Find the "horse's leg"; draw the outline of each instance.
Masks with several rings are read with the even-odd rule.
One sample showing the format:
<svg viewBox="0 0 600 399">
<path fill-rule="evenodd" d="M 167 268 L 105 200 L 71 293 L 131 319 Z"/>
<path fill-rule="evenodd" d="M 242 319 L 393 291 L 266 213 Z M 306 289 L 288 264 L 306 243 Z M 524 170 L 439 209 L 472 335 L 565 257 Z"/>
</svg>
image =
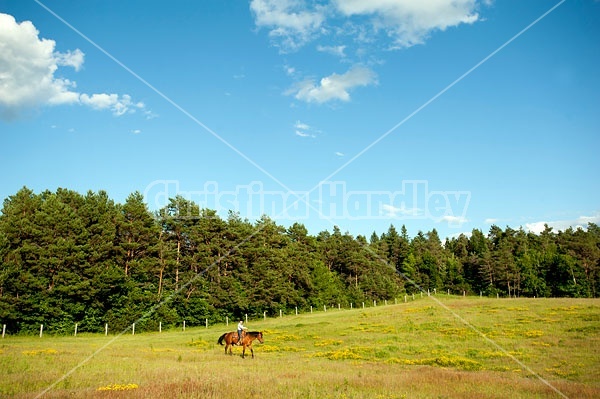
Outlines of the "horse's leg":
<svg viewBox="0 0 600 399">
<path fill-rule="evenodd" d="M 246 346 L 244 343 L 243 347 L 242 358 L 245 358 L 245 354 Z"/>
<path fill-rule="evenodd" d="M 251 345 L 250 348 L 252 357 L 253 360 L 254 358 L 253 349 Z"/>
</svg>

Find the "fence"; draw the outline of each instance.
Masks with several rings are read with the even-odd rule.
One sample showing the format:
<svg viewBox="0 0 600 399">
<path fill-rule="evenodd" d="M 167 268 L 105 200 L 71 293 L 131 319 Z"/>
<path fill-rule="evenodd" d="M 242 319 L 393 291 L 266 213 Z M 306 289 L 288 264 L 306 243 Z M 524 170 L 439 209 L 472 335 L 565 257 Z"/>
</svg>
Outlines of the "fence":
<svg viewBox="0 0 600 399">
<path fill-rule="evenodd" d="M 323 312 L 326 312 L 337 307 L 338 311 L 343 309 L 340 303 L 336 305 L 330 305 L 328 309 L 327 305 L 323 305 Z M 404 295 L 403 302 L 406 303 L 410 300 L 415 301 L 416 297 L 414 293 L 410 295 Z M 426 296 L 437 295 L 437 290 L 434 288 L 432 293 L 427 289 Z M 104 335 L 107 336 L 109 332 L 109 327 L 108 323 L 105 323 L 104 328 Z M 6 334 L 6 324 L 2 324 L 2 339 L 4 339 Z M 39 335 L 42 339 L 44 330 L 44 324 L 40 324 Z M 79 324 L 77 322 L 74 326 L 74 336 L 77 336 Z M 132 335 L 135 335 L 135 322 L 130 326 Z M 185 332 L 186 328 L 186 320 L 182 320 L 182 331 Z M 159 322 L 158 328 L 158 332 L 162 334 L 162 322 Z M 207 317 L 204 324 L 205 328 L 209 329 L 209 322 Z M 229 327 L 229 317 L 225 316 L 225 325 Z M 354 303 L 349 303 L 349 309 L 351 310 L 355 309 Z M 280 308 L 279 313 L 279 318 L 283 317 L 285 314 Z M 373 299 L 372 307 L 378 306 L 377 301 Z M 364 309 L 366 306 L 365 302 L 361 302 L 360 308 Z M 298 316 L 299 312 L 298 307 L 295 307 L 294 313 Z M 263 319 L 267 320 L 267 313 L 266 310 L 263 314 Z M 421 290 L 420 294 L 420 298 L 424 298 L 425 293 Z M 248 322 L 248 314 L 245 314 L 244 318 L 246 323 Z M 461 291 L 462 297 L 466 297 L 466 291 Z M 398 298 L 394 298 L 394 304 L 398 304 Z M 384 299 L 384 306 L 388 306 L 388 301 Z M 313 306 L 310 306 L 310 313 L 313 313 Z M 447 295 L 449 296 L 452 294 L 448 288 Z M 481 291 L 479 297 L 483 297 L 483 293 Z M 496 298 L 500 299 L 499 294 L 496 294 Z"/>
</svg>

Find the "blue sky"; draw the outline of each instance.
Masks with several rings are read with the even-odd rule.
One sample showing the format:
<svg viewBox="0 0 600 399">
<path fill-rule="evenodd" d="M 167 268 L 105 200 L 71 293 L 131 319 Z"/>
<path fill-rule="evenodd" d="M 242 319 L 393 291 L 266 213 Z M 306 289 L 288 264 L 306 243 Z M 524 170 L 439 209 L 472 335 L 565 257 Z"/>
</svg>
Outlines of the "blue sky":
<svg viewBox="0 0 600 399">
<path fill-rule="evenodd" d="M 162 206 L 167 196 L 182 195 L 226 215 L 229 208 L 254 221 L 264 212 L 285 227 L 298 220 L 313 234 L 338 226 L 354 235 L 386 232 L 390 225 L 406 225 L 410 236 L 436 228 L 443 238 L 478 228 L 486 232 L 492 224 L 538 231 L 545 222 L 557 229 L 600 222 L 598 163 L 600 128 L 600 2 L 592 0 L 459 1 L 357 0 L 311 1 L 298 0 L 208 1 L 116 1 L 0 0 L 0 167 L 2 171 L 0 198 L 4 199 L 26 186 L 37 192 L 63 187 L 81 192 L 104 190 L 119 203 L 135 190 L 145 194 L 150 210 Z M 307 201 L 292 207 L 297 195 Z"/>
</svg>

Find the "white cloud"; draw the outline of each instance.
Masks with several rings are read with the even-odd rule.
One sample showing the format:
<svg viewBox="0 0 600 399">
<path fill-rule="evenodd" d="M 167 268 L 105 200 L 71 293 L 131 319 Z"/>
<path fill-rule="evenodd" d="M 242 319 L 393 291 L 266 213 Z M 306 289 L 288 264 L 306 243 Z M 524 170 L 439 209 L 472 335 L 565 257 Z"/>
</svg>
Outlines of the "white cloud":
<svg viewBox="0 0 600 399">
<path fill-rule="evenodd" d="M 333 46 L 326 46 L 318 45 L 317 47 L 317 51 L 322 52 L 328 53 L 342 58 L 346 56 L 344 52 L 346 47 L 345 45 Z"/>
<path fill-rule="evenodd" d="M 341 152 L 335 152 L 335 155 L 339 157 L 343 157 L 345 154 Z"/>
<path fill-rule="evenodd" d="M 72 52 L 67 50 L 67 53 L 55 53 L 56 61 L 57 61 L 57 65 L 74 67 L 75 71 L 79 71 L 84 62 L 84 54 L 81 50 L 77 49 Z"/>
<path fill-rule="evenodd" d="M 404 48 L 423 43 L 430 33 L 437 30 L 443 30 L 463 24 L 471 24 L 481 19 L 478 13 L 479 5 L 490 6 L 491 0 L 334 0 L 317 2 L 304 0 L 251 0 L 250 5 L 257 27 L 269 29 L 269 36 L 282 52 L 295 51 L 310 41 L 330 33 L 352 35 L 354 39 L 363 42 L 368 42 L 382 32 L 393 41 L 391 48 Z M 337 24 L 327 24 L 335 19 Z"/>
<path fill-rule="evenodd" d="M 133 102 L 129 95 L 105 94 L 82 94 L 74 90 L 77 86 L 75 82 L 54 75 L 60 67 L 69 66 L 78 72 L 83 66 L 85 55 L 81 50 L 77 49 L 63 53 L 55 51 L 56 44 L 54 40 L 39 38 L 39 33 L 31 21 L 25 21 L 18 23 L 13 16 L 0 13 L 0 118 L 9 119 L 17 117 L 25 110 L 42 106 L 54 106 L 66 104 L 82 104 L 98 110 L 109 109 L 117 116 L 145 109 L 145 105 L 140 102 Z"/>
<path fill-rule="evenodd" d="M 254 15 L 257 27 L 265 27 L 269 29 L 269 35 L 282 52 L 293 51 L 302 46 L 316 36 L 321 29 L 322 25 L 325 20 L 324 7 L 317 5 L 311 10 L 303 0 L 252 0 L 250 3 L 250 8 Z"/>
<path fill-rule="evenodd" d="M 141 132 L 141 130 L 139 129 L 138 129 L 131 130 L 131 133 L 136 134 L 140 134 Z"/>
<path fill-rule="evenodd" d="M 486 218 L 484 221 L 484 223 L 489 224 L 495 224 L 499 222 L 500 220 L 496 218 Z"/>
<path fill-rule="evenodd" d="M 536 234 L 538 234 L 545 230 L 545 223 L 555 231 L 563 231 L 569 228 L 569 227 L 586 229 L 589 223 L 600 224 L 600 212 L 598 212 L 591 216 L 581 216 L 575 219 L 571 220 L 549 221 L 540 221 L 531 223 L 527 223 L 525 226 L 526 230 Z"/>
<path fill-rule="evenodd" d="M 440 221 L 445 222 L 452 226 L 459 226 L 467 222 L 468 220 L 467 218 L 463 216 L 446 215 L 442 217 L 441 216 Z"/>
<path fill-rule="evenodd" d="M 338 100 L 346 102 L 350 100 L 350 95 L 349 91 L 356 87 L 377 84 L 377 79 L 375 73 L 371 70 L 365 67 L 358 66 L 351 69 L 342 75 L 334 74 L 323 78 L 317 83 L 313 80 L 309 79 L 299 83 L 286 93 L 293 94 L 296 99 L 307 102 L 324 103 L 330 101 Z"/>
<path fill-rule="evenodd" d="M 314 138 L 319 132 L 318 130 L 305 123 L 298 121 L 297 121 L 294 125 L 296 135 L 302 137 L 307 137 Z"/>
<path fill-rule="evenodd" d="M 362 17 L 369 17 L 374 32 L 381 30 L 385 31 L 387 35 L 393 38 L 395 48 L 403 48 L 423 43 L 431 32 L 437 30 L 442 30 L 462 24 L 472 24 L 480 19 L 477 9 L 478 5 L 477 0 L 433 0 L 425 1 L 403 0 L 334 0 L 337 10 L 347 17 L 357 16 Z"/>
<path fill-rule="evenodd" d="M 391 205 L 387 204 L 381 204 L 380 212 L 383 216 L 392 218 L 406 216 L 410 216 L 415 217 L 421 215 L 421 210 L 418 208 L 407 208 L 403 205 L 400 207 L 395 207 Z"/>
<path fill-rule="evenodd" d="M 100 94 L 94 94 L 90 96 L 86 94 L 80 94 L 80 102 L 85 105 L 87 105 L 96 110 L 103 110 L 110 109 L 116 117 L 127 113 L 135 112 L 135 109 L 144 109 L 145 107 L 144 103 L 140 102 L 134 103 L 129 95 L 124 95 L 120 96 L 116 94 L 107 94 L 104 93 Z"/>
</svg>

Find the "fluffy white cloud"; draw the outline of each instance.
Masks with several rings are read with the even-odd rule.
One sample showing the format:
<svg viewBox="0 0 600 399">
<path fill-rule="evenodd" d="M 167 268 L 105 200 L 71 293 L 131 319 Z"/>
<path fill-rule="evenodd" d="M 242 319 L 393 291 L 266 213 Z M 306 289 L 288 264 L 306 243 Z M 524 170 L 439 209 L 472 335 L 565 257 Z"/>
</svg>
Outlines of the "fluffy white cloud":
<svg viewBox="0 0 600 399">
<path fill-rule="evenodd" d="M 337 10 L 347 17 L 356 16 L 369 16 L 374 31 L 383 30 L 394 39 L 394 47 L 401 48 L 423 43 L 431 31 L 441 30 L 462 24 L 471 24 L 481 19 L 476 11 L 478 7 L 477 0 L 424 0 L 420 1 L 408 0 L 335 0 L 334 2 Z"/>
<path fill-rule="evenodd" d="M 307 102 L 311 102 L 322 103 L 334 100 L 347 101 L 351 100 L 349 91 L 356 87 L 377 84 L 377 79 L 375 73 L 371 70 L 365 67 L 358 66 L 353 68 L 341 75 L 335 74 L 322 78 L 318 83 L 311 79 L 300 82 L 286 93 L 293 94 L 296 99 Z"/>
<path fill-rule="evenodd" d="M 546 223 L 550 227 L 554 229 L 554 232 L 558 230 L 563 231 L 569 228 L 579 228 L 586 229 L 589 223 L 600 224 L 600 212 L 594 215 L 590 216 L 581 216 L 573 220 L 547 221 L 542 221 L 531 223 L 527 223 L 525 226 L 528 231 L 538 234 L 544 231 Z"/>
<path fill-rule="evenodd" d="M 114 115 L 120 115 L 140 109 L 147 113 L 143 102 L 132 102 L 130 95 L 104 94 L 82 94 L 74 90 L 77 84 L 69 79 L 54 76 L 60 66 L 68 66 L 79 72 L 84 62 L 84 53 L 79 49 L 62 53 L 55 51 L 55 41 L 38 37 L 39 33 L 31 21 L 17 22 L 13 16 L 0 13 L 0 117 L 7 119 L 15 118 L 26 109 L 47 105 L 52 106 L 66 104 L 83 104 L 99 110 L 110 109 Z"/>
<path fill-rule="evenodd" d="M 255 22 L 258 27 L 265 27 L 269 29 L 269 35 L 280 48 L 282 52 L 293 51 L 300 47 L 313 38 L 320 30 L 325 19 L 324 8 L 317 5 L 311 10 L 303 0 L 252 0 L 250 3 L 250 8 L 253 13 L 255 18 Z"/>
<path fill-rule="evenodd" d="M 81 94 L 79 99 L 82 104 L 87 105 L 96 110 L 103 110 L 110 109 L 115 116 L 120 116 L 128 112 L 133 112 L 137 109 L 142 109 L 146 108 L 143 102 L 134 103 L 129 95 L 124 95 L 120 96 L 116 94 L 107 94 L 104 93 L 100 94 L 92 94 L 94 95 Z"/>
<path fill-rule="evenodd" d="M 317 3 L 305 0 L 251 0 L 250 5 L 258 28 L 269 28 L 269 35 L 277 46 L 281 48 L 283 52 L 296 50 L 310 41 L 320 36 L 331 33 L 352 35 L 356 40 L 369 41 L 381 31 L 393 40 L 390 48 L 403 48 L 423 43 L 432 31 L 445 29 L 463 24 L 471 24 L 481 19 L 477 11 L 480 5 L 489 5 L 491 0 L 330 0 Z M 336 28 L 329 28 L 327 22 L 333 18 L 340 22 Z"/>
</svg>

